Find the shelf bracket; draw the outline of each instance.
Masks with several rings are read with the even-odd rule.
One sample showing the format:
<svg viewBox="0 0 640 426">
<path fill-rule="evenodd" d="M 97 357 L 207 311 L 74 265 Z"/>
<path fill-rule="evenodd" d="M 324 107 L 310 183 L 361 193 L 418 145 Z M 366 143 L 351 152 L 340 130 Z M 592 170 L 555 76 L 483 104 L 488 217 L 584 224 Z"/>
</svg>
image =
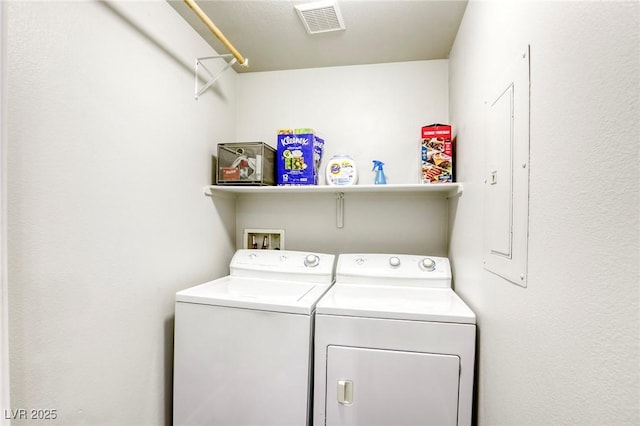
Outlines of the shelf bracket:
<svg viewBox="0 0 640 426">
<path fill-rule="evenodd" d="M 336 195 L 336 227 L 339 228 L 343 228 L 344 226 L 344 193 L 342 192 L 337 192 Z"/>
<path fill-rule="evenodd" d="M 214 56 L 197 58 L 195 62 L 195 98 L 196 100 L 213 84 L 218 80 L 223 73 L 237 62 L 237 59 L 231 54 L 225 54 L 223 55 L 218 55 Z M 211 59 L 225 59 L 226 65 L 221 70 L 216 73 L 214 73 L 208 69 L 202 61 Z M 200 81 L 199 70 L 201 66 L 209 75 L 210 79 L 199 89 L 199 79 Z M 228 62 L 227 58 L 232 58 Z"/>
<path fill-rule="evenodd" d="M 219 198 L 223 199 L 234 200 L 237 198 L 237 194 L 232 193 L 228 193 L 216 191 L 213 190 L 213 186 L 205 186 L 204 188 L 203 186 L 203 191 L 204 195 L 213 198 L 211 199 Z"/>
<path fill-rule="evenodd" d="M 457 185 L 455 193 L 452 193 L 447 196 L 446 199 L 450 199 L 457 198 L 461 196 L 463 192 L 463 189 L 461 185 Z"/>
</svg>

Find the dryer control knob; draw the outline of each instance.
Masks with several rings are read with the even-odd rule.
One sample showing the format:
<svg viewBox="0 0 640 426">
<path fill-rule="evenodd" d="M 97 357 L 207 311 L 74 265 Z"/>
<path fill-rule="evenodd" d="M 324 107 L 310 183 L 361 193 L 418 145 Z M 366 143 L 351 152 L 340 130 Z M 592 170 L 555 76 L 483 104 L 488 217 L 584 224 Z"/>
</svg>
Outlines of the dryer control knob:
<svg viewBox="0 0 640 426">
<path fill-rule="evenodd" d="M 420 261 L 419 265 L 422 270 L 429 271 L 429 272 L 435 270 L 436 264 L 434 260 L 430 258 L 425 258 Z"/>
<path fill-rule="evenodd" d="M 400 266 L 401 262 L 399 258 L 395 256 L 394 256 L 389 259 L 389 263 L 391 267 L 396 268 Z"/>
<path fill-rule="evenodd" d="M 304 261 L 304 265 L 307 267 L 315 267 L 319 265 L 320 259 L 317 255 L 313 254 L 310 254 L 305 257 Z"/>
</svg>

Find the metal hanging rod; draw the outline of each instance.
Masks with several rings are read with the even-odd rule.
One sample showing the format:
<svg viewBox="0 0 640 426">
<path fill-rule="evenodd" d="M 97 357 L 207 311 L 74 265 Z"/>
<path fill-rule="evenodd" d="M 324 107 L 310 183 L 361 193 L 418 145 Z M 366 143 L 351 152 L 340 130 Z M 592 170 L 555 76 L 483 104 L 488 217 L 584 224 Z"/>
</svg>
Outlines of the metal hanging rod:
<svg viewBox="0 0 640 426">
<path fill-rule="evenodd" d="M 196 14 L 211 31 L 224 45 L 229 51 L 233 55 L 240 65 L 247 67 L 248 65 L 248 58 L 246 58 L 239 53 L 224 35 L 204 12 L 196 3 L 194 0 L 183 0 Z"/>
</svg>

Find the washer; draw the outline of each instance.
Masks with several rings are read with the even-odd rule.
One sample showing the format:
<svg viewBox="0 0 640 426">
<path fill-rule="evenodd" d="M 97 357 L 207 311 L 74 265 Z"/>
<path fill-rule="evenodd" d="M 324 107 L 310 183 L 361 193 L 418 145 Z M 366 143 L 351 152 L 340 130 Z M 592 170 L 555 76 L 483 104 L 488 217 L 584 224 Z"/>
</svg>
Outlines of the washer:
<svg viewBox="0 0 640 426">
<path fill-rule="evenodd" d="M 471 425 L 476 330 L 474 314 L 451 289 L 451 273 L 448 258 L 382 254 L 341 254 L 338 259 L 335 283 L 316 306 L 314 381 L 314 425 L 349 425 L 354 426 L 395 425 Z"/>
<path fill-rule="evenodd" d="M 332 284 L 335 255 L 269 250 L 237 250 L 230 264 L 230 275 L 177 293 L 175 307 L 174 376 L 174 407 L 173 419 L 175 425 L 304 425 L 309 423 L 311 404 L 313 315 L 316 303 Z"/>
</svg>

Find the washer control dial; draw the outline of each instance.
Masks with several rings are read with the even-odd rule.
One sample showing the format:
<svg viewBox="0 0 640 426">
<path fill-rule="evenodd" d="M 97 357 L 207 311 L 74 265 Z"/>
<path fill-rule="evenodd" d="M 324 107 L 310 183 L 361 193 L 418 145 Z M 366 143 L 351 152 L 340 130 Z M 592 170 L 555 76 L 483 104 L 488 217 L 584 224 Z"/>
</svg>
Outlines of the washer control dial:
<svg viewBox="0 0 640 426">
<path fill-rule="evenodd" d="M 319 265 L 320 261 L 320 257 L 314 254 L 309 254 L 305 257 L 304 261 L 304 265 L 307 267 L 315 267 Z"/>
<path fill-rule="evenodd" d="M 400 266 L 401 263 L 400 258 L 396 257 L 398 256 L 394 256 L 389 258 L 389 263 L 392 268 L 396 268 Z"/>
<path fill-rule="evenodd" d="M 430 272 L 435 270 L 436 264 L 434 260 L 430 258 L 425 258 L 419 261 L 419 267 L 423 270 Z"/>
</svg>

